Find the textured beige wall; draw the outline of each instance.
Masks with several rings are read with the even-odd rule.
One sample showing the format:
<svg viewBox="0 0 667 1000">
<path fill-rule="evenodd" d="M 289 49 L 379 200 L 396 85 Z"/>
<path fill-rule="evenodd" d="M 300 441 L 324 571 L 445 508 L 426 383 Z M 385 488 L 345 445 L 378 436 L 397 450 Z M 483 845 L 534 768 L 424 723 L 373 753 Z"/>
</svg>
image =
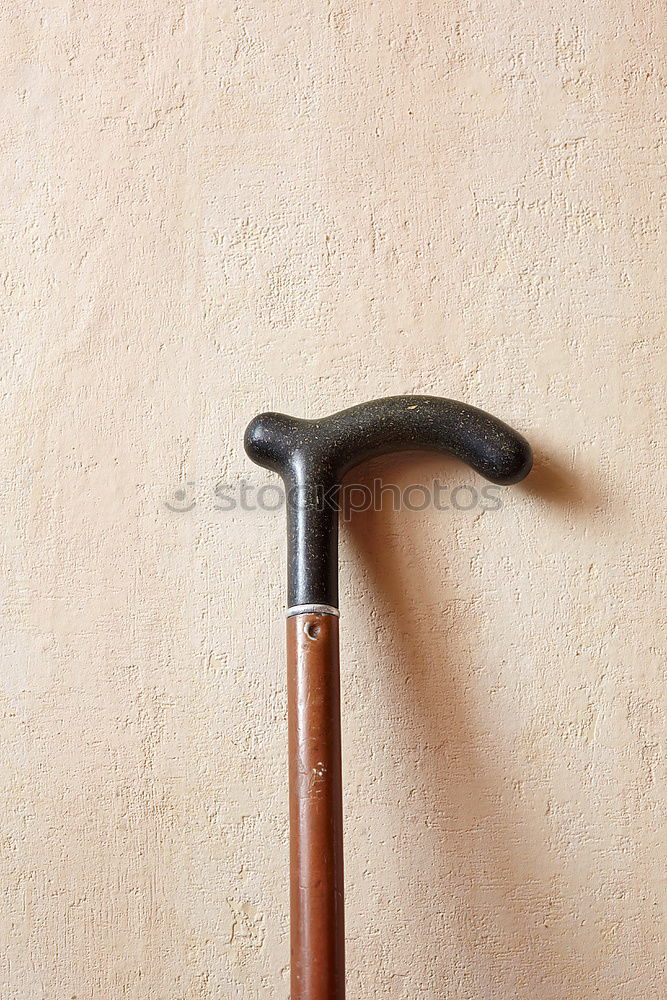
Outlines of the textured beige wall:
<svg viewBox="0 0 667 1000">
<path fill-rule="evenodd" d="M 4 624 L 2 668 L 1 1000 L 286 1000 L 288 993 L 283 514 L 216 511 L 215 483 L 268 482 L 242 455 L 242 428 L 256 410 L 271 407 L 311 416 L 381 394 L 411 391 L 453 396 L 488 408 L 528 434 L 538 465 L 526 485 L 506 491 L 503 511 L 362 514 L 342 533 L 343 647 L 350 1000 L 647 1000 L 662 996 L 664 810 L 661 658 L 657 647 L 664 476 L 659 454 L 664 418 L 659 330 L 665 314 L 665 13 L 658 2 L 340 2 L 27 1 L 2 4 L 1 239 Z M 476 482 L 452 461 L 401 458 L 368 471 L 397 482 Z"/>
</svg>

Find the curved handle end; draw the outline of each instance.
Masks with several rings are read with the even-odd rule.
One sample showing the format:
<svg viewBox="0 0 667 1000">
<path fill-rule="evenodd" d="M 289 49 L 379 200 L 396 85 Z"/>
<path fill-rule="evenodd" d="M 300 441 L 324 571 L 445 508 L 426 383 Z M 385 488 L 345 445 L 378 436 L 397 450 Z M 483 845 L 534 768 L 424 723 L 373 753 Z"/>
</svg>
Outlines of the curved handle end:
<svg viewBox="0 0 667 1000">
<path fill-rule="evenodd" d="M 499 449 L 494 453 L 493 466 L 487 471 L 483 472 L 486 478 L 500 485 L 511 485 L 521 481 L 530 473 L 533 463 L 532 449 L 527 441 L 515 431 L 502 442 Z"/>
<path fill-rule="evenodd" d="M 298 436 L 296 432 L 300 421 L 282 414 L 271 412 L 265 412 L 254 417 L 247 426 L 244 437 L 244 448 L 249 458 L 258 465 L 278 472 L 283 476 L 289 466 L 289 460 L 298 444 Z"/>
</svg>

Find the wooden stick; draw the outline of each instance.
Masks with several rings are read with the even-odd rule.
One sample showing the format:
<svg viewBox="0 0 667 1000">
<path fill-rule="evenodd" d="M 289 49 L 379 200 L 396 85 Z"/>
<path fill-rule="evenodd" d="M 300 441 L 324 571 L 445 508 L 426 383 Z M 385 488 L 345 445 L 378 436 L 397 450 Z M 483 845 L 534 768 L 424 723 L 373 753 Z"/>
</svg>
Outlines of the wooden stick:
<svg viewBox="0 0 667 1000">
<path fill-rule="evenodd" d="M 344 1000 L 344 900 L 338 618 L 330 614 L 305 613 L 287 617 L 287 646 L 289 737 L 291 954 L 291 1000 Z"/>
</svg>

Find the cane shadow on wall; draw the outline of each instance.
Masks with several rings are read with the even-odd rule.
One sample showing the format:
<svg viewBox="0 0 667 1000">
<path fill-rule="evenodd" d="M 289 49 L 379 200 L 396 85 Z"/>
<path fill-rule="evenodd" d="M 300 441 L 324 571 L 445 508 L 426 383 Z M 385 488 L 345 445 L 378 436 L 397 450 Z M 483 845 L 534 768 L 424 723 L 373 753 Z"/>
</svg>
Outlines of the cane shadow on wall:
<svg viewBox="0 0 667 1000">
<path fill-rule="evenodd" d="M 447 997 L 480 996 L 545 1000 L 558 996 L 587 996 L 595 984 L 577 945 L 578 929 L 562 891 L 543 874 L 549 845 L 538 816 L 522 794 L 521 776 L 514 765 L 512 741 L 488 731 L 493 719 L 483 727 L 470 703 L 470 691 L 484 698 L 484 664 L 475 653 L 476 618 L 500 613 L 495 593 L 504 583 L 496 576 L 490 593 L 485 593 L 483 567 L 473 575 L 465 550 L 473 557 L 478 511 L 452 511 L 446 518 L 429 510 L 429 525 L 408 509 L 388 514 L 364 510 L 351 513 L 346 533 L 356 573 L 368 578 L 369 616 L 377 606 L 383 661 L 393 664 L 393 677 L 375 676 L 376 710 L 387 711 L 411 729 L 402 734 L 403 750 L 413 739 L 424 791 L 403 806 L 401 827 L 413 826 L 421 834 L 421 857 L 434 858 L 431 870 L 418 873 L 419 858 L 397 859 L 430 894 L 428 914 L 442 913 L 443 958 L 430 956 L 428 968 L 411 970 L 413 990 L 435 982 L 437 995 Z M 531 496 L 563 512 L 580 512 L 596 499 L 585 496 L 571 475 L 537 449 L 534 471 L 510 500 L 513 518 Z M 368 491 L 376 480 L 398 484 L 403 496 L 408 484 L 461 480 L 463 468 L 457 461 L 421 455 L 417 461 L 393 457 L 350 477 Z M 496 651 L 503 673 L 512 674 L 511 648 Z M 498 526 L 498 536 L 503 535 L 503 511 L 483 514 Z M 506 619 L 498 640 L 505 643 L 517 627 Z M 407 922 L 395 933 L 420 933 Z M 428 820 L 413 810 L 419 804 L 429 813 Z M 452 560 L 459 579 L 447 577 Z M 450 967 L 453 953 L 460 956 L 457 970 Z M 400 763 L 393 781 L 400 787 Z M 418 913 L 419 899 L 415 899 L 411 914 Z M 387 698 L 392 704 L 378 707 Z"/>
</svg>

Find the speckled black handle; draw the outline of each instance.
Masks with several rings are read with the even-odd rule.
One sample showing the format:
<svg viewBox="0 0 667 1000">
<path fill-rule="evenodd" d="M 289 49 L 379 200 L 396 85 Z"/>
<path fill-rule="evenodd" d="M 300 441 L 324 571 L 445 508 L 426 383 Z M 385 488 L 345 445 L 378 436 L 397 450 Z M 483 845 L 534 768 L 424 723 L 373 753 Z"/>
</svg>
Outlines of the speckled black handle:
<svg viewBox="0 0 667 1000">
<path fill-rule="evenodd" d="M 510 485 L 526 477 L 532 465 L 532 453 L 527 441 L 510 427 L 484 411 L 453 400 L 427 396 L 398 396 L 366 402 L 325 418 L 306 420 L 269 412 L 255 417 L 247 428 L 244 441 L 247 454 L 255 463 L 281 474 L 287 490 L 288 528 L 288 605 L 324 604 L 338 607 L 337 564 L 338 498 L 340 483 L 346 472 L 363 460 L 391 452 L 427 449 L 455 455 L 491 482 Z"/>
</svg>

